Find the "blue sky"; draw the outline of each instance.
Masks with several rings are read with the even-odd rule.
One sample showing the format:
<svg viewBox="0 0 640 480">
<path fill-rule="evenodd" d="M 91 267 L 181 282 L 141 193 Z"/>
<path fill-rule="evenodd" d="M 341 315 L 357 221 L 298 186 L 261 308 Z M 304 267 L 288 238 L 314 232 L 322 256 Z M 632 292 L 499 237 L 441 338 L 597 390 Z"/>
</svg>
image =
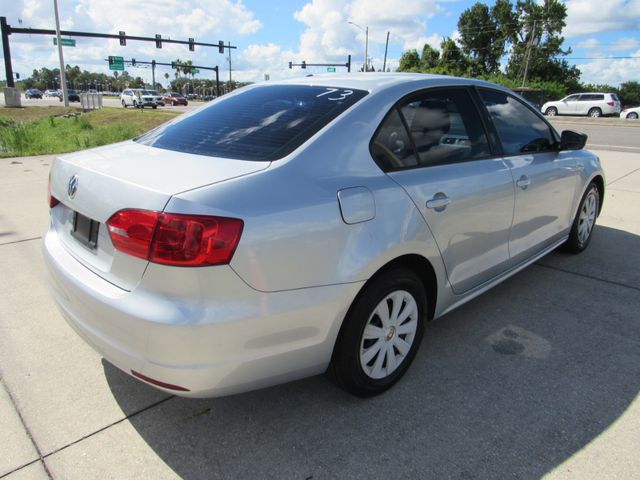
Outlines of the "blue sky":
<svg viewBox="0 0 640 480">
<path fill-rule="evenodd" d="M 386 34 L 390 32 L 388 67 L 395 68 L 402 53 L 410 48 L 420 49 L 426 41 L 437 48 L 443 37 L 456 36 L 456 26 L 459 14 L 475 2 L 467 0 L 387 0 L 383 2 L 371 0 L 292 0 L 286 1 L 226 0 L 58 0 L 63 29 L 114 33 L 124 29 L 128 34 L 150 36 L 159 33 L 166 37 L 181 39 L 192 37 L 204 42 L 230 41 L 239 48 L 232 53 L 232 78 L 245 81 L 262 80 L 267 73 L 272 79 L 303 73 L 299 70 L 288 70 L 288 62 L 343 63 L 350 53 L 354 64 L 360 67 L 363 63 L 365 40 L 364 32 L 347 22 L 351 21 L 369 29 L 369 56 L 376 69 L 382 66 Z M 583 72 L 582 80 L 588 82 L 617 84 L 631 80 L 640 80 L 640 0 L 567 0 L 568 14 L 564 47 L 573 47 L 572 60 Z M 116 41 L 78 39 L 76 48 L 65 48 L 65 62 L 87 70 L 109 72 L 104 58 L 111 54 L 142 60 L 170 61 L 179 58 L 203 65 L 219 65 L 222 79 L 228 79 L 228 61 L 214 49 L 197 48 L 192 54 L 183 46 L 165 46 L 160 50 L 149 44 L 133 42 L 122 48 Z M 24 77 L 36 67 L 57 67 L 56 51 L 50 37 L 13 35 L 11 41 L 14 69 Z M 12 27 L 54 28 L 52 0 L 15 0 L 0 7 L 0 15 L 6 16 Z M 129 72 L 150 80 L 150 70 L 130 67 Z M 325 72 L 325 68 L 315 68 L 306 72 Z"/>
</svg>

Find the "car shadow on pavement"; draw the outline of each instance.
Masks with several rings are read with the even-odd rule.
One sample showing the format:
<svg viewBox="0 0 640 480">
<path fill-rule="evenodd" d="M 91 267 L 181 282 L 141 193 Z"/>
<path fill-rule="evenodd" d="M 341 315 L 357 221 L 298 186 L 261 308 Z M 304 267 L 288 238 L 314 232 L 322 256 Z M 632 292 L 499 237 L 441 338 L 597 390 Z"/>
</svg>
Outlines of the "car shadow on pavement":
<svg viewBox="0 0 640 480">
<path fill-rule="evenodd" d="M 321 376 L 236 396 L 204 400 L 190 400 L 175 397 L 128 419 L 153 451 L 182 479 L 209 478 L 540 478 L 594 440 L 625 412 L 640 390 L 640 326 L 637 313 L 640 309 L 640 237 L 620 230 L 598 226 L 589 249 L 576 257 L 556 251 L 480 297 L 428 325 L 420 351 L 408 373 L 391 391 L 366 401 L 342 392 Z M 105 373 L 115 398 L 125 412 L 145 399 L 132 399 L 125 386 L 136 382 L 104 361 Z M 150 390 L 131 388 L 138 395 L 151 394 Z"/>
</svg>

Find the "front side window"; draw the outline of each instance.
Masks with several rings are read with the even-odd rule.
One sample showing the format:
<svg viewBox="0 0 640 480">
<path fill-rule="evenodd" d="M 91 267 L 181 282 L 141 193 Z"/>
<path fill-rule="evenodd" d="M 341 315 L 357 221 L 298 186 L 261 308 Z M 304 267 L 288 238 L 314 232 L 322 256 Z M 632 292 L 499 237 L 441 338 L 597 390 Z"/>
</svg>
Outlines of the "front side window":
<svg viewBox="0 0 640 480">
<path fill-rule="evenodd" d="M 226 97 L 195 113 L 160 127 L 136 139 L 139 143 L 158 148 L 194 154 L 244 160 L 270 161 L 286 156 L 368 93 L 362 90 L 302 85 L 265 85 Z"/>
<path fill-rule="evenodd" d="M 562 101 L 569 102 L 578 101 L 579 95 L 571 95 L 567 97 L 564 97 L 566 98 Z"/>
<path fill-rule="evenodd" d="M 549 126 L 537 115 L 524 105 L 514 98 L 500 91 L 480 89 L 479 93 L 492 119 L 503 147 L 504 155 L 515 155 L 525 153 L 535 153 L 552 149 L 555 143 L 555 139 Z"/>
</svg>

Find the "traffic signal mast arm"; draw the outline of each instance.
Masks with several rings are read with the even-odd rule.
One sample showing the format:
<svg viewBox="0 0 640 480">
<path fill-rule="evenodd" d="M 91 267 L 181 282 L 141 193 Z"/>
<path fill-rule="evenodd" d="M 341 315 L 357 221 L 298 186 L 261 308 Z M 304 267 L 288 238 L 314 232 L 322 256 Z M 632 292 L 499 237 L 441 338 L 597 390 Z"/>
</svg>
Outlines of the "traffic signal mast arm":
<svg viewBox="0 0 640 480">
<path fill-rule="evenodd" d="M 126 41 L 128 40 L 154 42 L 158 47 L 158 44 L 166 43 L 179 44 L 191 46 L 217 47 L 222 54 L 225 49 L 236 49 L 238 46 L 225 45 L 223 41 L 216 43 L 197 42 L 190 38 L 189 40 L 178 40 L 163 38 L 158 34 L 154 37 L 148 37 L 128 35 L 121 31 L 119 34 L 113 34 L 86 32 L 67 31 L 60 31 L 61 35 L 70 36 L 96 38 L 118 39 Z M 21 28 L 17 28 L 7 25 L 7 32 L 9 35 L 14 34 L 27 34 L 32 35 L 36 34 L 47 35 L 56 35 L 56 31 L 47 29 Z"/>
</svg>

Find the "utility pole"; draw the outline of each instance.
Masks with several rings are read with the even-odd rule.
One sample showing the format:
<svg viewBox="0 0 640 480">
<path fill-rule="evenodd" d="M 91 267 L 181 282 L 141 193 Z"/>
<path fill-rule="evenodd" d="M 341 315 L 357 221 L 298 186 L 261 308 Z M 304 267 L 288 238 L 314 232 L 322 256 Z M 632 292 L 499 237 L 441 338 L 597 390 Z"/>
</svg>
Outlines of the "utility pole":
<svg viewBox="0 0 640 480">
<path fill-rule="evenodd" d="M 152 90 L 155 90 L 156 88 L 155 75 L 156 61 L 154 60 L 153 59 L 151 63 L 152 71 Z"/>
<path fill-rule="evenodd" d="M 63 96 L 64 103 L 65 107 L 69 107 L 69 102 L 67 88 L 65 67 L 63 55 L 63 48 L 61 38 L 59 16 L 57 0 L 53 0 L 54 2 L 54 6 L 56 29 L 56 33 L 58 50 L 60 65 L 60 78 Z"/>
<path fill-rule="evenodd" d="M 522 87 L 525 87 L 527 76 L 529 63 L 533 41 L 535 34 L 536 24 L 536 20 L 534 20 L 531 34 L 529 39 L 529 43 L 527 48 L 525 66 L 523 78 Z"/>
<path fill-rule="evenodd" d="M 388 48 L 389 38 L 390 32 L 387 32 L 386 42 L 385 49 L 384 59 L 383 63 L 383 67 L 382 71 L 385 72 L 386 72 L 386 63 Z"/>
<path fill-rule="evenodd" d="M 232 67 L 231 52 L 231 48 L 229 48 L 228 63 L 229 61 L 229 88 L 231 88 L 232 76 Z M 229 46 L 231 45 L 229 41 Z"/>
</svg>

